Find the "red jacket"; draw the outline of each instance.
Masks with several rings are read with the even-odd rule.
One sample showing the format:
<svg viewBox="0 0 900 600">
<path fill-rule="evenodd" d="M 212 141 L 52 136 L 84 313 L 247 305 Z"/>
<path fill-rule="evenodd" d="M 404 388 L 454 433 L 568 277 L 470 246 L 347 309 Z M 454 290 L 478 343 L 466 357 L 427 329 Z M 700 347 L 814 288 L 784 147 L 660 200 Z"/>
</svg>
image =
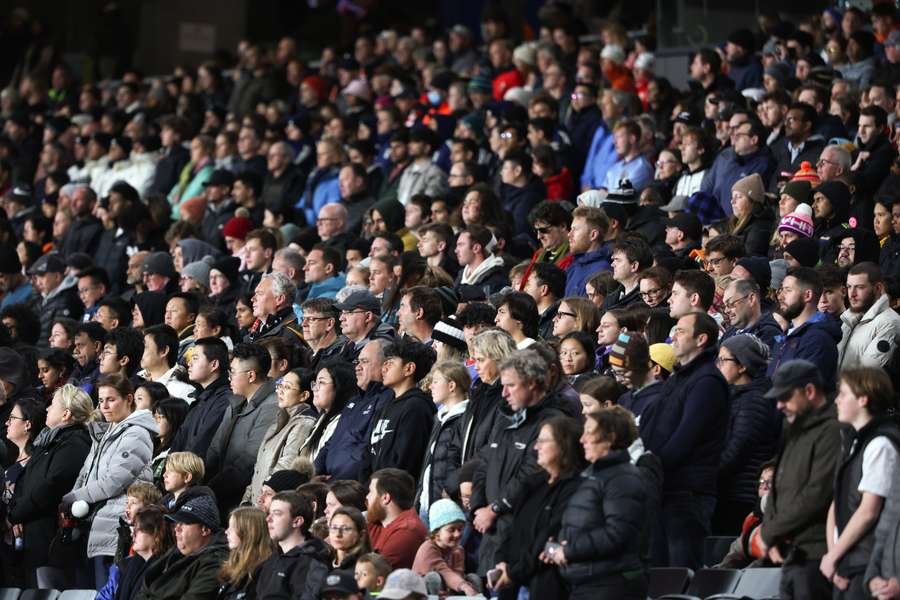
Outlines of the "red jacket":
<svg viewBox="0 0 900 600">
<path fill-rule="evenodd" d="M 574 194 L 574 183 L 570 172 L 567 167 L 562 167 L 561 171 L 557 174 L 544 178 L 544 182 L 546 189 L 546 199 L 556 201 L 571 200 Z"/>
</svg>

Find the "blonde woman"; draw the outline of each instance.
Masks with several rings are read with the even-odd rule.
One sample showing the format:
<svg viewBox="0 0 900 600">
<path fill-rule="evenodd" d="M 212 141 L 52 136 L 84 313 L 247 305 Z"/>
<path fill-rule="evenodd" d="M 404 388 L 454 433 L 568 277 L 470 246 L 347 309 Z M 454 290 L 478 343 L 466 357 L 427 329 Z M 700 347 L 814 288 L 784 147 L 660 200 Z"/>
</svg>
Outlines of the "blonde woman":
<svg viewBox="0 0 900 600">
<path fill-rule="evenodd" d="M 55 391 L 51 404 L 47 407 L 46 426 L 33 441 L 34 455 L 18 481 L 10 504 L 8 518 L 23 540 L 22 564 L 29 579 L 28 587 L 59 589 L 66 581 L 62 569 L 51 567 L 48 552 L 51 542 L 57 531 L 57 508 L 66 492 L 71 490 L 90 450 L 91 442 L 86 425 L 94 410 L 89 394 L 70 384 L 66 384 Z"/>
<path fill-rule="evenodd" d="M 312 405 L 312 385 L 315 373 L 308 369 L 293 369 L 276 381 L 276 390 L 278 405 L 278 412 L 274 421 L 265 434 L 259 449 L 252 479 L 244 495 L 243 503 L 254 503 L 262 490 L 263 483 L 273 472 L 289 469 L 299 453 L 299 449 L 311 434 L 317 419 L 317 411 Z"/>
<path fill-rule="evenodd" d="M 274 544 L 269 535 L 265 512 L 256 507 L 240 507 L 231 512 L 226 532 L 229 554 L 219 573 L 219 578 L 222 584 L 217 597 L 220 600 L 253 600 L 256 596 L 256 585 L 259 568 L 273 554 Z"/>
</svg>

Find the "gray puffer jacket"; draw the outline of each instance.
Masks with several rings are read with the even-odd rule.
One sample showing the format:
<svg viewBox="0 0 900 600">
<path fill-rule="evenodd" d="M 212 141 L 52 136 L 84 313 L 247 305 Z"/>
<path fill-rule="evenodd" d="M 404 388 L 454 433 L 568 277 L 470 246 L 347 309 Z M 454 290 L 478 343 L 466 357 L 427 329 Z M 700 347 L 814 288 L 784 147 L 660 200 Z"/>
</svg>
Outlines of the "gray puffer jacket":
<svg viewBox="0 0 900 600">
<path fill-rule="evenodd" d="M 71 491 L 63 497 L 63 502 L 71 503 L 82 499 L 92 505 L 105 501 L 104 505 L 97 511 L 92 523 L 87 548 L 87 557 L 115 555 L 117 543 L 117 529 L 119 517 L 123 515 L 127 488 L 137 480 L 152 482 L 151 460 L 153 455 L 153 439 L 160 431 L 150 411 L 142 409 L 133 412 L 122 421 L 114 425 L 103 422 L 90 422 L 88 431 L 93 441 L 91 449 Z"/>
</svg>

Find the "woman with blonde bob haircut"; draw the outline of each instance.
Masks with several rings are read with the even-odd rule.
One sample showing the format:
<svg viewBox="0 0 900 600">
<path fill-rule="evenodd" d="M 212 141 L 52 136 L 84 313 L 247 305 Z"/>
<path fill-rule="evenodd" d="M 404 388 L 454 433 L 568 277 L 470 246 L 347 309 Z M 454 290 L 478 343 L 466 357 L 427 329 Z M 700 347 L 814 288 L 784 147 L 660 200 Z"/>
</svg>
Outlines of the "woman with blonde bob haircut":
<svg viewBox="0 0 900 600">
<path fill-rule="evenodd" d="M 47 410 L 46 426 L 33 441 L 34 450 L 33 455 L 17 483 L 9 507 L 8 518 L 11 524 L 21 526 L 24 545 L 20 560 L 27 574 L 29 587 L 58 589 L 69 579 L 63 569 L 51 566 L 48 550 L 56 533 L 58 520 L 57 508 L 62 500 L 63 494 L 72 488 L 91 448 L 91 441 L 86 425 L 92 418 L 93 404 L 88 393 L 70 384 L 66 384 L 57 389 Z"/>
<path fill-rule="evenodd" d="M 226 533 L 227 542 L 230 550 L 229 555 L 219 572 L 219 578 L 223 585 L 218 594 L 218 599 L 256 598 L 255 588 L 260 567 L 274 552 L 274 544 L 269 535 L 265 511 L 255 507 L 239 507 L 231 512 Z"/>
<path fill-rule="evenodd" d="M 591 301 L 580 297 L 565 297 L 560 302 L 553 326 L 553 336 L 560 338 L 574 331 L 594 332 L 600 324 L 600 311 L 597 305 Z"/>
</svg>

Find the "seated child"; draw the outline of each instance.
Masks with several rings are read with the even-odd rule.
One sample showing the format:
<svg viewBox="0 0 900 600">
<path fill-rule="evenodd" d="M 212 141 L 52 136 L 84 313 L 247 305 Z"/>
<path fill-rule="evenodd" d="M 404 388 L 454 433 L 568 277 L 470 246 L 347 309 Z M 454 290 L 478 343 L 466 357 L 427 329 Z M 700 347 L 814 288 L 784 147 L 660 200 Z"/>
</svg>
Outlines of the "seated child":
<svg viewBox="0 0 900 600">
<path fill-rule="evenodd" d="M 465 572 L 465 552 L 460 543 L 466 521 L 464 513 L 454 501 L 445 498 L 434 502 L 429 509 L 430 538 L 423 542 L 417 551 L 412 570 L 424 578 L 429 594 L 438 594 L 443 591 L 460 592 L 472 597 L 480 593 L 480 582 L 476 575 L 467 576 Z"/>
<path fill-rule="evenodd" d="M 163 476 L 163 482 L 166 493 L 161 502 L 166 511 L 172 511 L 178 498 L 188 487 L 201 484 L 205 474 L 205 466 L 202 458 L 191 452 L 175 452 L 168 455 Z"/>
<path fill-rule="evenodd" d="M 357 561 L 355 568 L 355 578 L 358 586 L 361 590 L 365 590 L 369 596 L 376 596 L 383 589 L 387 576 L 391 573 L 392 569 L 390 563 L 383 557 L 375 552 L 360 555 Z"/>
</svg>

